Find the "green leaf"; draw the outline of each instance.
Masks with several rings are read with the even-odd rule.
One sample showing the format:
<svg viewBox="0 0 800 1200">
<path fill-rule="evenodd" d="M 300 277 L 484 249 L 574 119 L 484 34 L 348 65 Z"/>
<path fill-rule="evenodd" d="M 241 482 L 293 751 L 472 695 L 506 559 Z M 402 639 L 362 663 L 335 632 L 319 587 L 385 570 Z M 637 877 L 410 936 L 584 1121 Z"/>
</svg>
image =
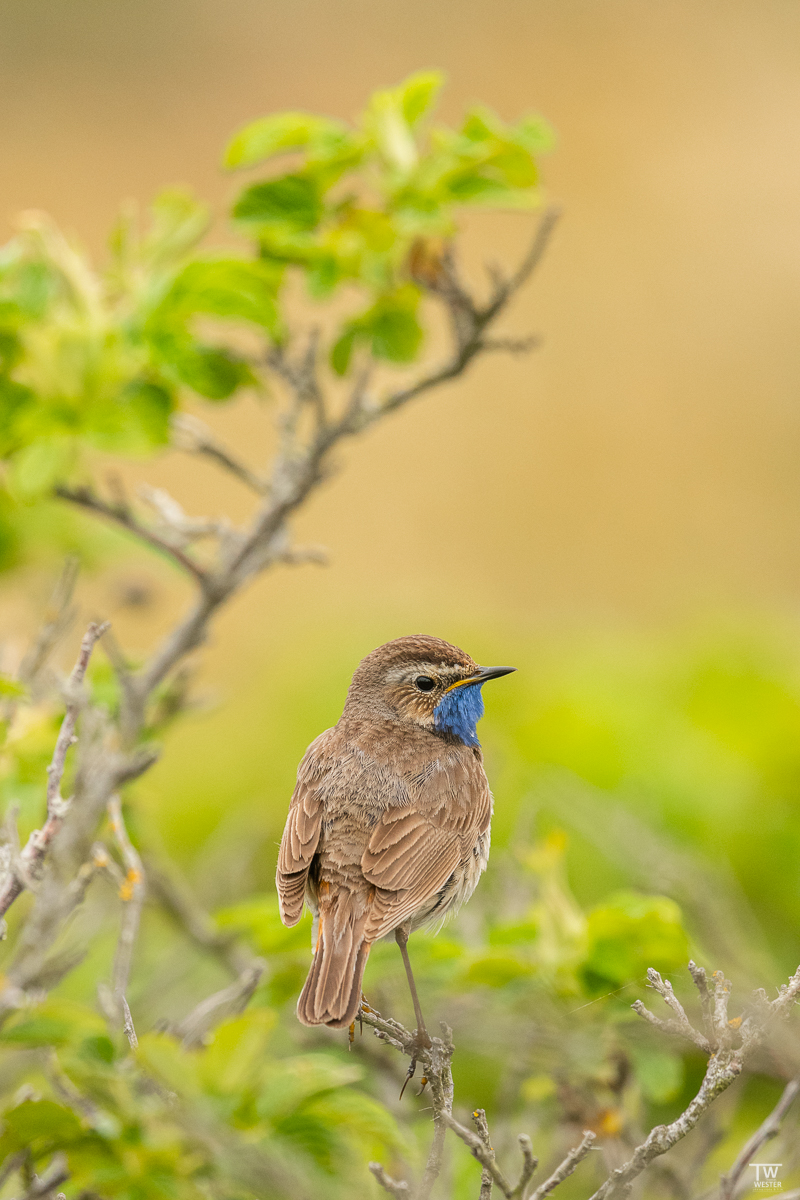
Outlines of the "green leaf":
<svg viewBox="0 0 800 1200">
<path fill-rule="evenodd" d="M 335 373 L 341 376 L 345 375 L 349 367 L 357 336 L 357 331 L 351 327 L 337 339 L 332 348 L 330 358 L 332 367 Z"/>
<path fill-rule="evenodd" d="M 289 174 L 278 178 L 250 186 L 241 193 L 233 208 L 233 215 L 237 220 L 266 225 L 277 224 L 295 230 L 310 230 L 316 227 L 323 213 L 323 207 L 316 181 L 305 174 Z"/>
<path fill-rule="evenodd" d="M 365 313 L 349 322 L 331 350 L 331 365 L 340 376 L 347 371 L 355 344 L 359 341 L 368 344 L 373 357 L 397 363 L 411 362 L 416 357 L 422 341 L 423 331 L 417 316 L 421 292 L 410 283 L 383 295 Z"/>
<path fill-rule="evenodd" d="M 191 388 L 205 398 L 217 401 L 227 399 L 240 387 L 258 384 L 256 379 L 247 363 L 230 350 L 223 347 L 209 346 L 196 342 L 188 331 L 178 326 L 172 330 L 168 326 L 149 330 L 153 356 L 159 366 L 167 371 L 177 381 Z"/>
<path fill-rule="evenodd" d="M 518 955 L 498 950 L 492 950 L 477 956 L 473 959 L 463 976 L 467 985 L 480 985 L 495 988 L 503 988 L 516 979 L 532 974 L 532 966 Z"/>
<path fill-rule="evenodd" d="M 646 1099 L 655 1104 L 666 1104 L 677 1097 L 683 1085 L 685 1073 L 684 1062 L 680 1055 L 662 1050 L 633 1046 L 631 1052 L 634 1063 L 636 1077 Z"/>
<path fill-rule="evenodd" d="M 396 90 L 404 118 L 412 128 L 420 119 L 430 111 L 437 99 L 444 82 L 443 73 L 436 71 L 414 73 L 401 83 Z"/>
<path fill-rule="evenodd" d="M 621 892 L 589 913 L 587 919 L 587 952 L 584 966 L 588 973 L 615 984 L 621 984 L 642 977 L 650 965 L 662 972 L 672 970 L 683 965 L 689 956 L 688 937 L 683 927 L 680 908 L 668 897 L 643 895 L 631 892 Z"/>
<path fill-rule="evenodd" d="M 347 138 L 347 129 L 342 123 L 303 112 L 286 112 L 263 117 L 249 124 L 235 134 L 226 147 L 223 160 L 224 166 L 233 169 L 253 166 L 278 153 L 310 146 L 318 150 L 329 151 L 340 145 Z"/>
<path fill-rule="evenodd" d="M 282 273 L 272 265 L 258 260 L 226 258 L 200 260 L 187 264 L 176 277 L 162 305 L 163 310 L 185 317 L 198 313 L 251 322 L 277 335 L 279 327 L 277 293 Z"/>
<path fill-rule="evenodd" d="M 176 396 L 164 386 L 139 378 L 124 384 L 116 396 L 93 408 L 91 421 L 84 430 L 85 439 L 99 449 L 119 454 L 144 455 L 169 442 L 169 417 L 176 405 Z"/>
<path fill-rule="evenodd" d="M 274 1063 L 266 1077 L 257 1101 L 257 1108 L 259 1116 L 274 1119 L 293 1110 L 311 1098 L 361 1080 L 364 1074 L 363 1068 L 356 1064 L 344 1064 L 331 1055 L 318 1053 L 293 1057 Z"/>
<path fill-rule="evenodd" d="M 238 930 L 248 935 L 254 941 L 259 953 L 270 956 L 300 949 L 306 952 L 310 943 L 310 919 L 304 919 L 294 926 L 287 929 L 282 923 L 276 898 L 269 896 L 260 896 L 254 899 L 217 911 L 214 916 L 221 927 Z"/>
<path fill-rule="evenodd" d="M 7 1043 L 18 1043 L 35 1046 L 56 1045 L 62 1044 L 69 1040 L 73 1027 L 72 1023 L 68 1021 L 46 1016 L 37 1016 L 28 1020 L 23 1021 L 4 1031 L 0 1035 L 0 1041 Z"/>
<path fill-rule="evenodd" d="M 238 388 L 256 383 L 255 377 L 247 364 L 227 350 L 197 345 L 185 345 L 176 350 L 172 358 L 172 366 L 181 381 L 203 397 L 216 401 L 228 399 Z"/>
<path fill-rule="evenodd" d="M 83 1133 L 80 1121 L 69 1109 L 48 1100 L 29 1100 L 3 1113 L 3 1133 L 0 1139 L 0 1157 L 4 1157 L 26 1147 L 32 1147 L 35 1156 L 42 1154 L 51 1146 L 64 1146 L 81 1137 Z"/>
<path fill-rule="evenodd" d="M 210 210 L 208 206 L 200 202 L 187 189 L 173 188 L 165 190 L 158 195 L 151 205 L 151 225 L 142 242 L 142 252 L 145 259 L 154 265 L 162 265 L 179 259 L 194 247 L 206 232 L 210 223 Z"/>
<path fill-rule="evenodd" d="M 24 686 L 4 674 L 0 673 L 0 696 L 19 697 L 24 696 L 26 693 Z"/>
<path fill-rule="evenodd" d="M 374 357 L 400 363 L 413 361 L 419 349 L 424 334 L 416 314 L 416 302 L 406 303 L 405 299 L 395 296 L 391 300 L 381 301 L 375 306 L 369 328 L 372 339 L 372 353 Z"/>
<path fill-rule="evenodd" d="M 534 114 L 530 114 L 518 121 L 514 128 L 515 138 L 532 154 L 544 154 L 550 152 L 555 145 L 556 137 L 554 130 L 544 118 Z"/>
<path fill-rule="evenodd" d="M 32 442 L 14 456 L 9 474 L 10 490 L 21 499 L 32 500 L 51 490 L 55 483 L 65 478 L 74 466 L 76 455 L 74 439 L 54 437 Z"/>
</svg>

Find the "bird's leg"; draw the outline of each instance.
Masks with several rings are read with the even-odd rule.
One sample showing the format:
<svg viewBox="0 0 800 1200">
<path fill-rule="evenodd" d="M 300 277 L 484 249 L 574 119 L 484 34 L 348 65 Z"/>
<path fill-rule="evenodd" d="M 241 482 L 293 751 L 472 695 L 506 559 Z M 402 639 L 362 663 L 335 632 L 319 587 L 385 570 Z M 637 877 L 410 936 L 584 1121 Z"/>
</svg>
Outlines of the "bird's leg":
<svg viewBox="0 0 800 1200">
<path fill-rule="evenodd" d="M 408 935 L 407 931 L 399 926 L 395 931 L 395 937 L 402 956 L 414 1007 L 417 1025 L 415 1041 L 420 1049 L 430 1049 L 432 1043 L 427 1031 L 418 996 L 407 949 Z"/>
</svg>

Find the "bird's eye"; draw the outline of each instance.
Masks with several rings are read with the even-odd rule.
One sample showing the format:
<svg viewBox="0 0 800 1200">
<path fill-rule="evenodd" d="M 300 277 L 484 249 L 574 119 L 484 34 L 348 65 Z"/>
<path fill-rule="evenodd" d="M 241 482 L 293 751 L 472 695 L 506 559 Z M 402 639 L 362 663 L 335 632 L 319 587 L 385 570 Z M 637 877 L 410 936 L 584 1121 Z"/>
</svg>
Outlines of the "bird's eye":
<svg viewBox="0 0 800 1200">
<path fill-rule="evenodd" d="M 419 676 L 413 681 L 417 689 L 423 692 L 431 692 L 435 687 L 435 681 L 429 677 L 425 676 Z"/>
</svg>

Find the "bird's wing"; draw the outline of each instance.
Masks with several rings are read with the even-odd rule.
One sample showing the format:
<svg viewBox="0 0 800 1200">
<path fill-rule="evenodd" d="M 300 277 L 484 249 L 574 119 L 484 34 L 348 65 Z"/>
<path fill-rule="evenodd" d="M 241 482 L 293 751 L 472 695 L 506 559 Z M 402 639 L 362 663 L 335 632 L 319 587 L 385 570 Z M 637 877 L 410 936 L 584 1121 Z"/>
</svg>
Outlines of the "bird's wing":
<svg viewBox="0 0 800 1200">
<path fill-rule="evenodd" d="M 281 918 L 286 926 L 296 925 L 302 915 L 307 874 L 319 842 L 322 819 L 322 804 L 320 784 L 326 773 L 324 750 L 332 731 L 328 730 L 318 737 L 309 747 L 298 769 L 297 783 L 293 794 L 280 848 L 276 878 Z"/>
<path fill-rule="evenodd" d="M 480 836 L 488 830 L 491 817 L 491 795 L 480 760 L 470 751 L 458 749 L 448 751 L 432 763 L 420 778 L 411 805 L 389 807 L 374 830 L 361 860 L 364 876 L 377 890 L 368 935 L 371 940 L 384 936 L 413 915 L 437 894 L 460 864 L 468 860 Z"/>
</svg>

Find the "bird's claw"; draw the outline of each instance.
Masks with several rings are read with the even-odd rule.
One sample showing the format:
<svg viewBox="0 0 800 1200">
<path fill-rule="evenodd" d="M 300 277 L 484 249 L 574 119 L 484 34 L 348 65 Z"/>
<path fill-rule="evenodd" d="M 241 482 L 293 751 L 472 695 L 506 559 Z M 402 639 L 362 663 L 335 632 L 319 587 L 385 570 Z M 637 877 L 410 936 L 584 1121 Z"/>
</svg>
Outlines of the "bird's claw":
<svg viewBox="0 0 800 1200">
<path fill-rule="evenodd" d="M 411 1059 L 400 1094 L 401 1100 L 409 1081 L 413 1078 L 416 1070 L 418 1059 L 424 1052 L 430 1050 L 433 1044 L 425 1028 L 421 1030 L 416 1030 L 413 1038 L 407 1047 L 407 1053 L 411 1053 Z M 421 1080 L 421 1088 L 418 1095 L 422 1094 L 428 1082 L 428 1077 L 424 1073 Z"/>
<path fill-rule="evenodd" d="M 417 1059 L 416 1056 L 412 1057 L 412 1058 L 408 1068 L 406 1076 L 400 1092 L 399 1099 L 402 1099 L 404 1093 L 409 1081 L 412 1079 L 415 1073 L 417 1064 Z"/>
</svg>

